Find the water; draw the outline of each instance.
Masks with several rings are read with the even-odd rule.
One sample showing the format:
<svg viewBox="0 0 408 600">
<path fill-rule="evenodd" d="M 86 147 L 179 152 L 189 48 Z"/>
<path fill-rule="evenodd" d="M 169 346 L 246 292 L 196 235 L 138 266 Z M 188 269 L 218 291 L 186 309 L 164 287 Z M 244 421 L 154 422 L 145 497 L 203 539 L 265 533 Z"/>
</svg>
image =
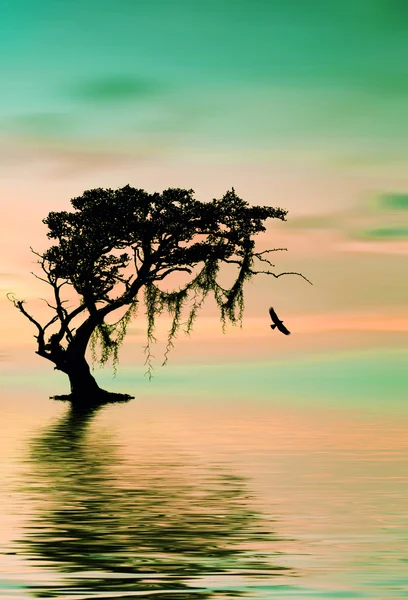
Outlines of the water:
<svg viewBox="0 0 408 600">
<path fill-rule="evenodd" d="M 220 386 L 220 370 L 210 366 L 189 373 L 195 388 L 182 384 L 182 371 L 169 370 L 150 386 L 143 382 L 138 398 L 126 404 L 106 406 L 94 411 L 74 411 L 66 404 L 47 399 L 50 378 L 30 376 L 31 386 L 10 373 L 5 379 L 0 467 L 2 494 L 0 500 L 0 598 L 17 600 L 32 598 L 86 599 L 91 598 L 214 599 L 383 598 L 408 598 L 408 452 L 405 353 L 387 359 L 376 354 L 360 357 L 360 371 L 355 359 L 297 367 L 284 385 L 284 369 L 265 371 L 264 365 L 222 369 L 225 386 Z M 242 382 L 255 374 L 260 386 L 252 392 Z M 128 375 L 123 375 L 123 391 L 132 391 Z M 313 369 L 321 374 L 320 381 L 313 377 Z"/>
</svg>

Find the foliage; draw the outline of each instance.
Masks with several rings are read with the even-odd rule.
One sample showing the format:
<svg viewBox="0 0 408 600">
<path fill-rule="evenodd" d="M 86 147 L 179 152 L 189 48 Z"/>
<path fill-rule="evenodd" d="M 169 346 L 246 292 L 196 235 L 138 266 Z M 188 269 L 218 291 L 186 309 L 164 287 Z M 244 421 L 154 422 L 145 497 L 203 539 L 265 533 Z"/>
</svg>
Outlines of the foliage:
<svg viewBox="0 0 408 600">
<path fill-rule="evenodd" d="M 151 376 L 151 343 L 155 341 L 154 334 L 156 317 L 166 310 L 172 318 L 165 355 L 165 363 L 182 324 L 182 317 L 186 311 L 185 332 L 190 333 L 198 313 L 209 293 L 213 294 L 219 310 L 223 328 L 228 321 L 234 324 L 241 322 L 244 308 L 244 283 L 260 272 L 279 278 L 283 273 L 273 273 L 267 254 L 278 249 L 256 252 L 254 237 L 265 230 L 265 221 L 273 217 L 284 221 L 288 211 L 267 206 L 252 206 L 237 196 L 233 188 L 221 198 L 206 202 L 195 200 L 192 190 L 171 188 L 159 193 L 150 194 L 143 190 L 126 186 L 116 190 L 99 188 L 86 191 L 71 201 L 73 211 L 50 212 L 44 222 L 48 227 L 48 237 L 53 243 L 43 254 L 37 254 L 45 277 L 39 277 L 53 287 L 55 304 L 46 303 L 54 312 L 52 319 L 43 327 L 25 309 L 22 301 L 13 300 L 17 308 L 37 326 L 38 353 L 62 368 L 74 351 L 84 354 L 90 339 L 94 358 L 103 365 L 111 357 L 116 366 L 120 346 L 124 339 L 127 326 L 136 313 L 142 292 L 146 308 L 147 326 L 146 362 Z M 172 273 L 183 273 L 189 275 L 189 281 L 175 290 L 162 289 L 161 284 Z M 220 285 L 219 273 L 222 264 L 233 264 L 238 271 L 230 288 Z M 77 307 L 68 309 L 60 291 L 66 285 L 72 286 L 78 297 Z M 113 324 L 106 322 L 109 313 L 125 309 L 124 315 Z M 57 331 L 46 340 L 46 329 L 57 324 Z M 101 349 L 98 359 L 96 352 L 98 344 Z"/>
</svg>

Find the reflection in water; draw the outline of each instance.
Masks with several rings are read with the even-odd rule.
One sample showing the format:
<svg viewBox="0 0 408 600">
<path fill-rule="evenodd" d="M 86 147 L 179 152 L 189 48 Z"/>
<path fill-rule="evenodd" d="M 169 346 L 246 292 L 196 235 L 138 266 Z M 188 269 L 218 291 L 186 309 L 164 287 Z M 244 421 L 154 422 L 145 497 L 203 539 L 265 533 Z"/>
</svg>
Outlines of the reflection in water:
<svg viewBox="0 0 408 600">
<path fill-rule="evenodd" d="M 34 516 L 18 544 L 18 553 L 30 560 L 52 569 L 61 576 L 58 580 L 29 586 L 30 593 L 39 597 L 60 597 L 71 594 L 83 598 L 96 594 L 98 598 L 126 598 L 135 595 L 143 597 L 153 594 L 156 599 L 229 598 L 247 595 L 256 581 L 288 573 L 288 569 L 271 563 L 270 545 L 274 538 L 259 514 L 250 508 L 250 500 L 244 478 L 227 474 L 219 467 L 209 468 L 184 456 L 161 452 L 153 455 L 142 448 L 135 461 L 121 458 L 117 446 L 110 436 L 94 427 L 92 420 L 97 409 L 82 411 L 71 408 L 63 418 L 34 441 L 31 450 L 32 474 L 29 492 L 36 507 Z"/>
</svg>

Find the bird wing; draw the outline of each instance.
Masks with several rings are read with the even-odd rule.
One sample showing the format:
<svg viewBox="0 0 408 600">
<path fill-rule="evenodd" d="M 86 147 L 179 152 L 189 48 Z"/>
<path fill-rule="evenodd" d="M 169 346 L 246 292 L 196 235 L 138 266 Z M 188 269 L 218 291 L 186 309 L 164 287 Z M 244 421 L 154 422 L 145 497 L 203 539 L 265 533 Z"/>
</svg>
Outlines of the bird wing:
<svg viewBox="0 0 408 600">
<path fill-rule="evenodd" d="M 270 307 L 269 310 L 269 312 L 272 322 L 277 325 L 280 321 L 276 313 L 273 308 L 274 307 Z"/>
<path fill-rule="evenodd" d="M 290 335 L 290 331 L 284 326 L 282 322 L 278 322 L 280 323 L 277 323 L 277 327 L 279 331 L 286 335 Z"/>
</svg>

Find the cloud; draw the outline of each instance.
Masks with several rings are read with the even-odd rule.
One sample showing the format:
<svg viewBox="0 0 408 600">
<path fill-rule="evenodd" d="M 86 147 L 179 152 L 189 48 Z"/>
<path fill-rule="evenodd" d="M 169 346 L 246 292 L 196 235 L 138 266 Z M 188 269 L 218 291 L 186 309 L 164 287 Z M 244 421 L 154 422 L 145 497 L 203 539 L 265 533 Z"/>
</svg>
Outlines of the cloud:
<svg viewBox="0 0 408 600">
<path fill-rule="evenodd" d="M 342 252 L 347 252 L 365 254 L 380 254 L 385 255 L 389 254 L 394 255 L 408 255 L 408 245 L 406 240 L 390 240 L 386 243 L 383 241 L 365 239 L 364 241 L 349 240 L 338 244 L 336 249 Z"/>
<path fill-rule="evenodd" d="M 341 212 L 322 215 L 316 215 L 304 216 L 288 221 L 288 227 L 300 232 L 307 232 L 311 236 L 313 232 L 324 231 L 336 234 L 333 238 L 336 248 L 340 251 L 404 254 L 408 252 L 408 193 L 383 193 L 355 206 Z"/>
<path fill-rule="evenodd" d="M 311 230 L 315 229 L 338 230 L 346 230 L 351 229 L 356 232 L 357 228 L 352 224 L 369 224 L 370 228 L 359 227 L 359 231 L 369 233 L 378 238 L 399 237 L 406 237 L 408 225 L 395 225 L 394 222 L 387 223 L 388 219 L 395 221 L 394 215 L 390 215 L 390 212 L 395 211 L 400 213 L 408 210 L 408 193 L 385 193 L 376 196 L 363 203 L 361 203 L 346 210 L 321 215 L 315 214 L 297 217 L 293 217 L 288 220 L 287 227 L 298 230 Z"/>
<path fill-rule="evenodd" d="M 287 223 L 287 228 L 294 229 L 309 230 L 313 230 L 332 229 L 337 227 L 339 220 L 339 215 L 332 214 L 328 215 L 327 214 L 323 216 L 315 215 L 290 218 Z"/>
<path fill-rule="evenodd" d="M 80 98 L 86 101 L 106 104 L 115 103 L 119 103 L 143 99 L 155 94 L 159 91 L 159 86 L 151 80 L 142 78 L 120 76 L 118 77 L 108 77 L 91 80 L 79 86 L 76 91 L 76 95 Z"/>
<path fill-rule="evenodd" d="M 379 199 L 379 209 L 402 211 L 408 211 L 408 194 L 400 193 L 393 194 L 386 194 L 382 195 Z"/>
<path fill-rule="evenodd" d="M 36 113 L 28 113 L 17 115 L 7 119 L 7 122 L 4 124 L 7 131 L 20 133 L 42 137 L 54 136 L 69 132 L 72 128 L 73 124 L 72 120 L 68 115 L 60 113 L 42 112 Z"/>
<path fill-rule="evenodd" d="M 363 231 L 363 236 L 367 238 L 374 239 L 392 240 L 399 239 L 408 239 L 408 226 L 404 227 L 398 226 L 389 226 L 387 227 L 380 227 L 375 229 Z"/>
<path fill-rule="evenodd" d="M 27 135 L 17 139 L 0 140 L 0 175 L 13 173 L 13 176 L 22 172 L 27 176 L 28 169 L 30 169 L 30 177 L 36 180 L 45 177 L 70 177 L 97 172 L 106 173 L 107 170 L 125 166 L 132 167 L 137 163 L 157 155 L 160 149 L 154 146 L 144 146 L 140 144 L 138 148 L 131 150 L 122 149 L 112 143 L 110 149 L 103 146 L 84 142 L 81 147 L 73 143 L 67 143 L 63 140 L 49 139 L 32 139 Z"/>
</svg>

